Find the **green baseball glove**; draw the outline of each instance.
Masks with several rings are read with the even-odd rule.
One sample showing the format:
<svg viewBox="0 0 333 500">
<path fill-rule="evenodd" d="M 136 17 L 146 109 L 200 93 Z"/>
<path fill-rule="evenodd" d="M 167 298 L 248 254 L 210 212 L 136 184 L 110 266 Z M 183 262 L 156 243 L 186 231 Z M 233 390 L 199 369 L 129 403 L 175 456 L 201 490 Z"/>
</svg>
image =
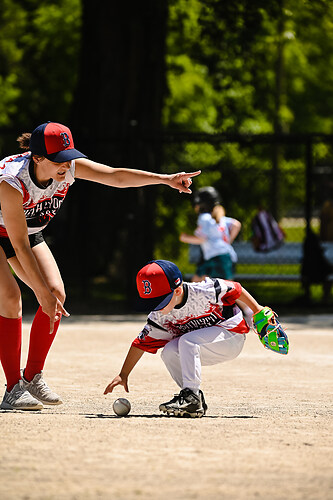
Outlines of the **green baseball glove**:
<svg viewBox="0 0 333 500">
<path fill-rule="evenodd" d="M 288 355 L 289 345 L 288 337 L 277 319 L 277 315 L 269 307 L 265 307 L 253 315 L 253 326 L 260 340 L 264 347 L 278 353 Z"/>
</svg>

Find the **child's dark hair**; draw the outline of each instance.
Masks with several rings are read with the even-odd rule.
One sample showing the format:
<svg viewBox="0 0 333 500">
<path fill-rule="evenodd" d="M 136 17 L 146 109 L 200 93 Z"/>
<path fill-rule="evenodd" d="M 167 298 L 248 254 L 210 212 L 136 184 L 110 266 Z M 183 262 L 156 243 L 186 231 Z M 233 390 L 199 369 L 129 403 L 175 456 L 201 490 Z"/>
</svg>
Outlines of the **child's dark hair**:
<svg viewBox="0 0 333 500">
<path fill-rule="evenodd" d="M 31 133 L 24 133 L 16 139 L 19 144 L 20 149 L 27 150 L 31 149 L 30 148 L 30 143 Z"/>
</svg>

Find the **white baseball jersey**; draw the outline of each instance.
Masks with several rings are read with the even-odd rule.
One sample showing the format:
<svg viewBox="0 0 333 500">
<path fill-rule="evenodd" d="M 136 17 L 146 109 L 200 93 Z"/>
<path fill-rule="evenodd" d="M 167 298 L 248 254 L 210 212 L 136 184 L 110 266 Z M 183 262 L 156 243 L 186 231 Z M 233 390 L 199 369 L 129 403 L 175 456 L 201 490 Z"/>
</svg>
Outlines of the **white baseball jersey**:
<svg viewBox="0 0 333 500">
<path fill-rule="evenodd" d="M 239 283 L 216 278 L 207 278 L 203 281 L 198 283 L 183 283 L 184 295 L 183 301 L 169 313 L 164 315 L 159 311 L 154 311 L 149 314 L 146 325 L 131 345 L 148 352 L 156 353 L 159 348 L 163 348 L 169 341 L 188 332 L 212 326 L 220 326 L 232 332 L 243 334 L 249 332 L 249 327 L 244 319 L 241 311 L 235 303 L 236 299 L 240 296 L 242 288 Z"/>
<path fill-rule="evenodd" d="M 64 181 L 58 182 L 52 179 L 47 187 L 42 187 L 37 181 L 34 174 L 33 164 L 30 151 L 22 154 L 18 154 L 4 159 L 0 162 L 0 182 L 5 181 L 20 192 L 23 197 L 23 206 L 28 228 L 28 234 L 33 234 L 45 228 L 48 223 L 56 214 L 63 202 L 69 187 L 74 182 L 75 166 L 75 161 L 72 159 L 70 170 L 67 171 Z M 0 236 L 8 237 L 4 222 L 0 206 Z"/>
<path fill-rule="evenodd" d="M 238 261 L 237 255 L 234 249 L 230 243 L 230 231 L 234 223 L 234 219 L 229 217 L 223 216 L 222 216 L 218 223 L 218 225 L 221 235 L 222 240 L 225 246 L 226 251 L 230 254 L 231 259 L 234 263 Z"/>
<path fill-rule="evenodd" d="M 222 238 L 221 237 L 221 233 L 218 225 L 215 219 L 211 215 L 210 213 L 203 213 L 199 215 L 197 223 L 199 225 L 195 231 L 195 236 L 202 237 L 206 240 L 201 244 L 201 246 L 205 261 L 220 255 L 228 253 L 228 250 Z"/>
</svg>

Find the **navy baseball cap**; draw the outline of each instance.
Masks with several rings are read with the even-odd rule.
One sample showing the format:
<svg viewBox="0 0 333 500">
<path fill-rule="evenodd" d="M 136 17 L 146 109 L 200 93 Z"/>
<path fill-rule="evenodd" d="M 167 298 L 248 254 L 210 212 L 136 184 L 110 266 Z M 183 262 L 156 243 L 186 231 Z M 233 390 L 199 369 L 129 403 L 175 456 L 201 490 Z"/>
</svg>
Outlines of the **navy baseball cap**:
<svg viewBox="0 0 333 500">
<path fill-rule="evenodd" d="M 43 156 L 53 162 L 60 163 L 72 160 L 78 158 L 86 158 L 86 156 L 74 148 L 74 144 L 72 134 L 69 128 L 59 123 L 52 122 L 48 122 L 40 125 L 32 132 L 30 140 L 30 151 L 34 154 Z"/>
<path fill-rule="evenodd" d="M 136 278 L 137 289 L 140 297 L 140 308 L 143 310 L 155 311 L 163 309 L 170 301 L 176 288 L 182 284 L 182 274 L 176 265 L 170 261 L 162 260 L 155 260 L 150 262 L 139 271 Z"/>
</svg>

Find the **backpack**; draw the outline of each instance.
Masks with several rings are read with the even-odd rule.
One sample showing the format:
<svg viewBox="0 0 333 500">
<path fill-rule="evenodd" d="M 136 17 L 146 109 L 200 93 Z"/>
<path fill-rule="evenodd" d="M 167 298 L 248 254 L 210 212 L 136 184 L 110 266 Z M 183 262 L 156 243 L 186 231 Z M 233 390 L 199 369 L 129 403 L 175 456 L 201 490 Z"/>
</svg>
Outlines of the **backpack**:
<svg viewBox="0 0 333 500">
<path fill-rule="evenodd" d="M 253 233 L 252 240 L 253 246 L 256 251 L 265 252 L 275 249 L 282 245 L 284 241 L 284 235 L 283 231 L 277 222 L 272 215 L 268 212 L 264 210 L 260 210 L 253 219 L 251 224 Z"/>
</svg>

